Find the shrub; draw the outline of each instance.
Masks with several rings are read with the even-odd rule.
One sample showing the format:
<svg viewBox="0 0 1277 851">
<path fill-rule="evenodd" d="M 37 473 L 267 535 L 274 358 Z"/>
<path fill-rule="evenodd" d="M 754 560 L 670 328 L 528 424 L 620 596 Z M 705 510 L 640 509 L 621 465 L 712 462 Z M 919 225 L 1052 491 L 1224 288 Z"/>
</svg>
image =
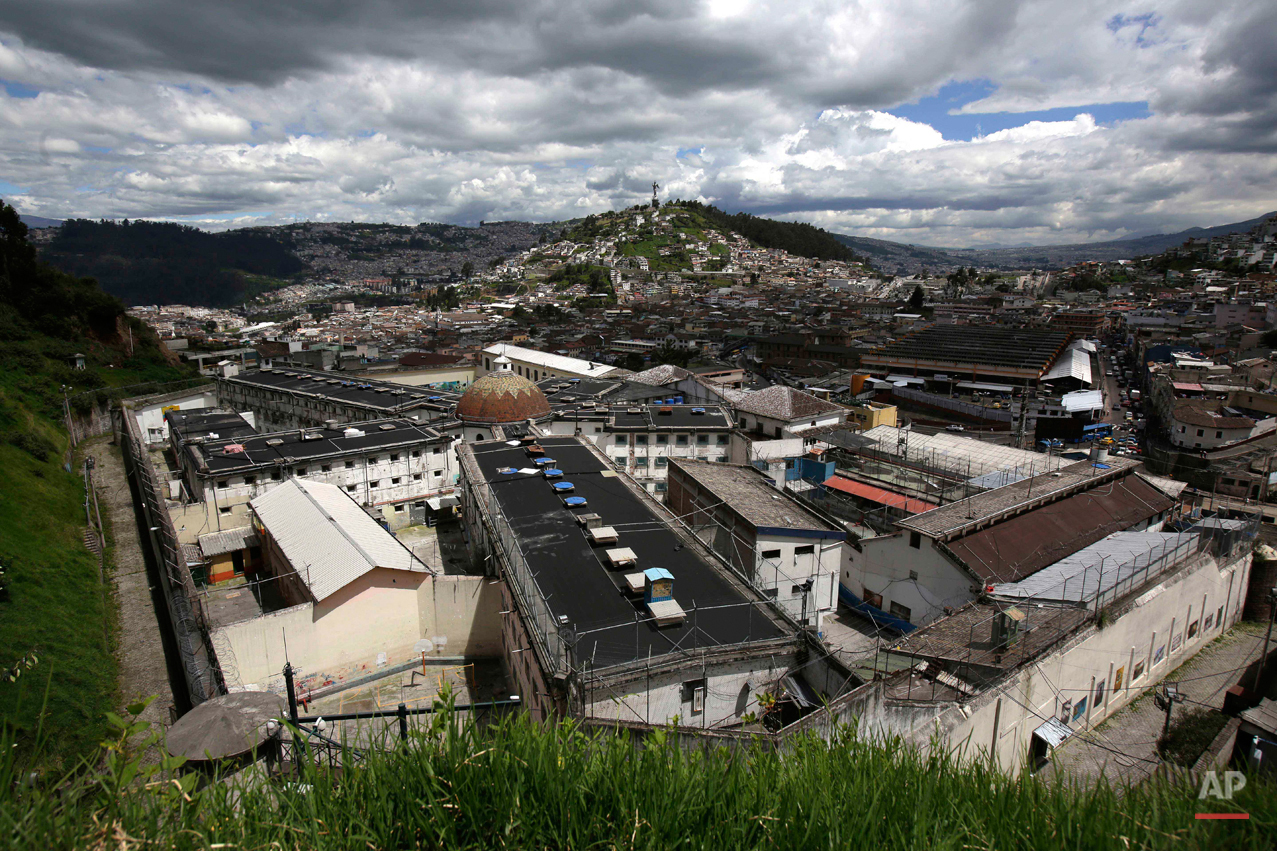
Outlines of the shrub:
<svg viewBox="0 0 1277 851">
<path fill-rule="evenodd" d="M 47 460 L 58 451 L 57 446 L 52 441 L 33 431 L 22 430 L 11 433 L 8 441 L 15 446 L 31 455 L 37 460 L 42 462 Z"/>
<path fill-rule="evenodd" d="M 1190 767 L 1197 761 L 1227 722 L 1227 716 L 1214 709 L 1193 708 L 1180 713 L 1173 721 L 1167 734 L 1158 740 L 1158 750 L 1164 759 L 1182 766 Z"/>
</svg>

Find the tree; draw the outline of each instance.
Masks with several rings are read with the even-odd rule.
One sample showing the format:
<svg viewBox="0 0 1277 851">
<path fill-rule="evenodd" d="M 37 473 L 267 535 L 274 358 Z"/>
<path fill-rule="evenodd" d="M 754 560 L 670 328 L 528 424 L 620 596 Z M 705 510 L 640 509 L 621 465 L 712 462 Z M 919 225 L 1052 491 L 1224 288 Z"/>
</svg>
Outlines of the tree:
<svg viewBox="0 0 1277 851">
<path fill-rule="evenodd" d="M 915 286 L 915 289 L 909 299 L 908 303 L 911 310 L 916 313 L 921 311 L 924 305 L 926 296 L 923 288 L 920 284 Z"/>
<path fill-rule="evenodd" d="M 471 261 L 467 260 L 462 265 L 460 273 L 463 278 L 469 279 L 474 274 L 474 265 Z"/>
</svg>

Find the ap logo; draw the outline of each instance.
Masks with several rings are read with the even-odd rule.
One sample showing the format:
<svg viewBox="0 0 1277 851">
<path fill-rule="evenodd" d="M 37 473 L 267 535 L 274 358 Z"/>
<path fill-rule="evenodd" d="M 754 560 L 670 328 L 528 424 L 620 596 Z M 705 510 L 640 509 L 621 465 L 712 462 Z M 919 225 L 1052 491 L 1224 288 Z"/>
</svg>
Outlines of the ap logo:
<svg viewBox="0 0 1277 851">
<path fill-rule="evenodd" d="M 1218 772 L 1208 771 L 1204 774 L 1198 800 L 1205 800 L 1208 796 L 1223 800 L 1231 800 L 1234 794 L 1244 788 L 1247 782 L 1244 774 L 1236 771 L 1223 771 L 1223 782 L 1221 786 Z"/>
</svg>

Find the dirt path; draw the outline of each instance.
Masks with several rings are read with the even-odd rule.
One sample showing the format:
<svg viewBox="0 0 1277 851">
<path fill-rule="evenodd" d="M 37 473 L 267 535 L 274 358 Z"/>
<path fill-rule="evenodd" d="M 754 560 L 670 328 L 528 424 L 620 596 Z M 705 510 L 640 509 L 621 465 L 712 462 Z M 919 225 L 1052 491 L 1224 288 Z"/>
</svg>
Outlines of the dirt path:
<svg viewBox="0 0 1277 851">
<path fill-rule="evenodd" d="M 96 459 L 95 482 L 104 522 L 108 530 L 108 553 L 111 557 L 107 567 L 115 596 L 117 619 L 115 649 L 119 665 L 119 703 L 121 708 L 141 698 L 157 695 L 142 717 L 161 726 L 168 723 L 170 705 L 174 703 L 160 625 L 143 552 L 131 492 L 118 446 L 111 446 L 109 435 L 87 441 L 77 450 Z"/>
</svg>

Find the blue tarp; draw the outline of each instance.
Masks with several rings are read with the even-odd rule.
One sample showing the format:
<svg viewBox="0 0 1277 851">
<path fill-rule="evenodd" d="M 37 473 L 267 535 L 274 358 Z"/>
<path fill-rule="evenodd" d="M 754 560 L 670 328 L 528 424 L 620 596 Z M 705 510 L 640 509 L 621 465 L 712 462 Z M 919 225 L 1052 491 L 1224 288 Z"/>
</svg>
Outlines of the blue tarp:
<svg viewBox="0 0 1277 851">
<path fill-rule="evenodd" d="M 873 622 L 875 626 L 903 635 L 915 630 L 916 626 L 900 618 L 875 607 L 862 600 L 840 583 L 839 588 L 839 598 L 846 605 Z"/>
</svg>

